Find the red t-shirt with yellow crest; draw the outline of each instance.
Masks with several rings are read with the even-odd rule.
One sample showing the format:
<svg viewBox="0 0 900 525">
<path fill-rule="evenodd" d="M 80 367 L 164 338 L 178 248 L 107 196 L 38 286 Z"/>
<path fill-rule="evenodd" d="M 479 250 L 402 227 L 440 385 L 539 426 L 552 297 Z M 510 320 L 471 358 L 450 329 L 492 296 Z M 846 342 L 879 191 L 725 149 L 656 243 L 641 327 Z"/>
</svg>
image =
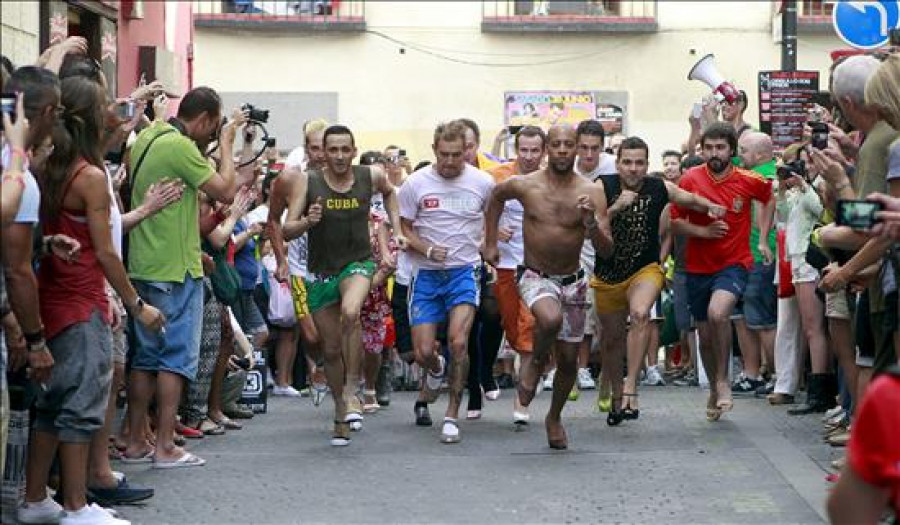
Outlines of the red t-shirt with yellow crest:
<svg viewBox="0 0 900 525">
<path fill-rule="evenodd" d="M 729 266 L 739 265 L 749 270 L 754 265 L 749 245 L 749 238 L 753 217 L 751 201 L 756 200 L 764 204 L 772 197 L 772 183 L 754 172 L 738 167 L 732 167 L 731 173 L 722 179 L 715 179 L 705 164 L 690 169 L 686 171 L 679 184 L 682 189 L 701 196 L 726 208 L 727 212 L 723 220 L 728 224 L 728 233 L 720 239 L 708 239 L 697 237 L 688 237 L 686 253 L 686 272 L 696 274 L 707 275 L 716 273 Z M 714 221 L 708 214 L 677 206 L 672 207 L 671 219 L 682 218 L 693 224 L 704 226 Z"/>
</svg>

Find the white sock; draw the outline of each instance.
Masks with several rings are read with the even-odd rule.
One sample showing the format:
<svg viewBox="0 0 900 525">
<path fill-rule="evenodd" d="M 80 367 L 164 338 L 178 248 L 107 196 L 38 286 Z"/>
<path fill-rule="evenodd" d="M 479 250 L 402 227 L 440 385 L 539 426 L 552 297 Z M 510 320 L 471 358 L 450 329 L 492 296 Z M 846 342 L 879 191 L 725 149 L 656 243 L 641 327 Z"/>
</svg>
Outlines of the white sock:
<svg viewBox="0 0 900 525">
<path fill-rule="evenodd" d="M 456 420 L 451 418 L 445 418 L 442 430 L 442 434 L 449 436 L 459 436 L 459 430 L 456 424 Z"/>
</svg>

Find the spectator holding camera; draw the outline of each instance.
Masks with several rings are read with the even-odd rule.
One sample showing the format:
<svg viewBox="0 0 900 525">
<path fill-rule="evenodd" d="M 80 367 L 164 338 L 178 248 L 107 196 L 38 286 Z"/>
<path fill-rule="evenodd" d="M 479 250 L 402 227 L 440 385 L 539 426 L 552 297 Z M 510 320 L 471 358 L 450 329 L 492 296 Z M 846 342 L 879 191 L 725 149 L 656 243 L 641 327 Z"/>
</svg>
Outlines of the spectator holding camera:
<svg viewBox="0 0 900 525">
<path fill-rule="evenodd" d="M 806 404 L 789 409 L 787 414 L 798 415 L 824 411 L 833 407 L 835 400 L 828 387 L 834 380 L 828 373 L 829 363 L 828 343 L 825 336 L 823 303 L 815 294 L 820 272 L 806 261 L 810 235 L 824 210 L 821 199 L 814 186 L 817 175 L 815 166 L 807 164 L 807 146 L 796 144 L 786 149 L 783 155 L 784 164 L 778 168 L 779 185 L 778 190 L 778 204 L 780 213 L 787 216 L 785 246 L 787 257 L 791 265 L 792 281 L 796 294 L 802 329 L 809 345 L 812 374 L 810 378 Z M 799 380 L 796 367 L 786 362 L 779 370 L 783 384 L 791 384 L 790 393 L 794 391 Z"/>
<path fill-rule="evenodd" d="M 204 465 L 204 460 L 177 447 L 173 441 L 173 427 L 184 381 L 193 380 L 196 374 L 203 315 L 203 291 L 197 192 L 201 190 L 217 200 L 231 202 L 239 187 L 252 182 L 245 173 L 236 175 L 233 158 L 233 144 L 237 130 L 245 121 L 245 115 L 237 110 L 223 127 L 221 118 L 222 106 L 218 93 L 207 87 L 198 87 L 184 95 L 175 118 L 169 122 L 158 122 L 140 134 L 131 152 L 132 200 L 134 206 L 140 206 L 149 186 L 165 177 L 183 180 L 185 185 L 182 199 L 136 227 L 130 234 L 129 270 L 138 290 L 151 305 L 159 305 L 169 321 L 166 333 L 160 337 L 137 327 L 130 385 L 131 429 L 141 428 L 154 392 L 157 397 L 158 423 L 154 450 L 139 432 L 132 432 L 125 455 L 132 458 L 153 456 L 156 468 L 167 468 Z M 203 155 L 217 137 L 222 159 L 217 173 Z"/>
<path fill-rule="evenodd" d="M 859 150 L 854 183 L 856 194 L 850 187 L 850 180 L 843 165 L 832 158 L 828 151 L 810 150 L 811 159 L 833 190 L 842 199 L 865 198 L 871 194 L 888 192 L 895 197 L 900 196 L 900 179 L 889 179 L 890 148 L 900 135 L 882 115 L 883 111 L 877 105 L 865 101 L 866 83 L 874 78 L 876 86 L 882 82 L 891 82 L 890 75 L 874 77 L 882 63 L 870 56 L 855 56 L 849 58 L 835 68 L 833 75 L 833 93 L 843 113 L 851 124 L 867 135 Z M 861 366 L 858 393 L 864 392 L 873 369 L 882 370 L 896 360 L 891 333 L 896 330 L 896 317 L 891 310 L 890 302 L 896 300 L 896 286 L 892 267 L 882 264 L 891 241 L 880 239 L 870 239 L 845 227 L 839 227 L 823 234 L 823 240 L 845 250 L 859 250 L 847 263 L 831 271 L 824 277 L 820 287 L 826 291 L 837 291 L 869 274 L 876 277 L 869 279 L 857 313 L 857 318 L 870 321 L 859 326 L 872 333 L 874 344 L 860 344 L 857 364 Z"/>
</svg>

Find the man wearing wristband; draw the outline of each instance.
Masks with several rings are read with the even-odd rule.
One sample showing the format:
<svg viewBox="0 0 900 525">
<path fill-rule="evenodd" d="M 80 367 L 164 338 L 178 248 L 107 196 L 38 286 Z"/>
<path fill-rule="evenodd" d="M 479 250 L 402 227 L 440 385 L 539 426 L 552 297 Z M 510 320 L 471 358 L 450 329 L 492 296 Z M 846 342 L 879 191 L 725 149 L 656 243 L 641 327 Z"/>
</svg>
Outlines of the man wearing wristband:
<svg viewBox="0 0 900 525">
<path fill-rule="evenodd" d="M 325 374 L 335 402 L 334 430 L 331 441 L 332 446 L 349 445 L 351 429 L 360 430 L 362 422 L 362 404 L 355 394 L 358 384 L 363 348 L 360 320 L 360 311 L 375 271 L 368 227 L 370 204 L 374 193 L 380 192 L 392 222 L 399 222 L 395 192 L 384 172 L 374 167 L 351 165 L 357 152 L 352 131 L 345 126 L 333 125 L 326 129 L 323 136 L 325 162 L 322 170 L 309 170 L 298 175 L 294 182 L 286 221 L 283 226 L 284 239 L 291 240 L 308 232 L 308 278 L 306 282 L 309 308 L 321 337 L 325 360 Z M 283 246 L 274 246 L 282 241 L 273 235 L 273 250 L 279 260 L 279 277 L 283 279 L 286 272 Z M 270 229 L 277 224 L 275 217 L 270 213 Z M 405 246 L 405 240 L 398 235 L 398 245 Z"/>
<path fill-rule="evenodd" d="M 176 446 L 173 440 L 177 409 L 184 383 L 195 378 L 198 365 L 203 308 L 203 295 L 198 192 L 201 191 L 219 201 L 231 203 L 240 187 L 253 183 L 253 170 L 235 171 L 233 149 L 238 128 L 246 121 L 246 115 L 237 110 L 223 126 L 221 98 L 209 87 L 197 87 L 182 97 L 175 120 L 155 123 L 140 134 L 131 151 L 132 207 L 141 207 L 150 186 L 165 178 L 183 181 L 183 198 L 136 226 L 129 234 L 129 273 L 139 293 L 150 304 L 160 309 L 167 319 L 166 333 L 161 336 L 136 325 L 129 389 L 130 429 L 142 429 L 151 400 L 156 396 L 158 416 L 155 449 L 145 440 L 142 432 L 131 432 L 125 456 L 131 459 L 153 457 L 157 468 L 191 467 L 205 464 L 202 459 Z M 208 146 L 217 137 L 219 142 L 221 163 L 217 173 L 205 157 Z"/>
<path fill-rule="evenodd" d="M 660 263 L 660 218 L 667 204 L 671 202 L 718 218 L 725 214 L 725 209 L 702 197 L 686 192 L 667 180 L 648 177 L 648 145 L 637 136 L 624 139 L 617 154 L 617 175 L 601 175 L 596 182 L 605 192 L 615 249 L 610 257 L 596 256 L 591 284 L 594 291 L 594 302 L 602 329 L 605 372 L 612 382 L 613 404 L 606 422 L 612 427 L 626 419 L 637 419 L 639 415 L 637 403 L 637 379 L 645 360 L 650 332 L 650 311 L 664 284 L 664 276 Z M 626 345 L 628 373 L 623 389 L 622 366 Z"/>
<path fill-rule="evenodd" d="M 437 162 L 413 173 L 400 189 L 401 228 L 409 241 L 414 276 L 410 287 L 409 316 L 416 359 L 427 374 L 423 383 L 424 401 L 418 401 L 416 409 L 437 399 L 447 366 L 436 342 L 438 324 L 446 323 L 451 357 L 450 396 L 441 434 L 441 443 L 457 443 L 461 440 L 457 421 L 463 387 L 469 366 L 468 339 L 480 298 L 480 274 L 481 260 L 479 249 L 483 236 L 484 214 L 494 182 L 489 175 L 465 162 L 466 126 L 456 121 L 437 126 L 434 135 L 433 150 Z"/>
<path fill-rule="evenodd" d="M 4 91 L 21 93 L 23 98 L 24 115 L 29 124 L 24 149 L 4 148 L 2 158 L 3 167 L 22 166 L 24 187 L 19 210 L 11 224 L 4 228 L 2 238 L 2 255 L 8 281 L 8 294 L 11 307 L 25 335 L 28 351 L 25 356 L 10 354 L 11 363 L 28 363 L 31 379 L 41 385 L 49 379 L 54 360 L 45 344 L 41 322 L 37 282 L 32 265 L 33 229 L 39 218 L 41 196 L 37 182 L 28 170 L 27 152 L 44 141 L 49 135 L 58 118 L 60 106 L 60 88 L 58 79 L 54 73 L 38 67 L 26 66 L 16 70 L 4 87 Z"/>
<path fill-rule="evenodd" d="M 556 449 L 567 449 L 567 437 L 561 422 L 561 412 L 576 379 L 578 347 L 584 336 L 587 306 L 587 282 L 580 258 L 585 239 L 589 238 L 598 254 L 606 258 L 612 251 L 612 239 L 607 218 L 605 197 L 601 188 L 575 173 L 576 132 L 570 125 L 554 125 L 548 132 L 548 166 L 526 177 L 515 177 L 495 186 L 486 215 L 484 259 L 493 265 L 499 263 L 498 224 L 506 201 L 515 199 L 523 204 L 524 263 L 517 270 L 519 293 L 535 318 L 532 355 L 521 354 L 520 380 L 517 394 L 522 405 L 528 407 L 535 396 L 539 376 L 553 351 L 557 367 L 554 379 L 552 400 L 545 422 L 549 447 Z"/>
</svg>

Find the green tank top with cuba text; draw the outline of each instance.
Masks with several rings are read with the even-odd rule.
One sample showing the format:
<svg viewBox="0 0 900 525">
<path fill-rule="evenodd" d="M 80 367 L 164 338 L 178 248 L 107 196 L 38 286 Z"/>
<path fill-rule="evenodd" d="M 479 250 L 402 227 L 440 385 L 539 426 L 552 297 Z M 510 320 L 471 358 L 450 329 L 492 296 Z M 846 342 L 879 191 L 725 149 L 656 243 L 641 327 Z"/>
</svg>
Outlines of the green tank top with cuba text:
<svg viewBox="0 0 900 525">
<path fill-rule="evenodd" d="M 333 276 L 339 274 L 348 264 L 369 260 L 372 256 L 368 225 L 372 191 L 372 178 L 370 168 L 361 166 L 352 166 L 354 181 L 350 189 L 345 192 L 338 192 L 330 187 L 321 171 L 309 171 L 307 191 L 307 209 L 320 198 L 323 210 L 321 221 L 308 231 L 309 248 L 308 257 L 309 271 L 314 274 L 324 276 Z"/>
</svg>

